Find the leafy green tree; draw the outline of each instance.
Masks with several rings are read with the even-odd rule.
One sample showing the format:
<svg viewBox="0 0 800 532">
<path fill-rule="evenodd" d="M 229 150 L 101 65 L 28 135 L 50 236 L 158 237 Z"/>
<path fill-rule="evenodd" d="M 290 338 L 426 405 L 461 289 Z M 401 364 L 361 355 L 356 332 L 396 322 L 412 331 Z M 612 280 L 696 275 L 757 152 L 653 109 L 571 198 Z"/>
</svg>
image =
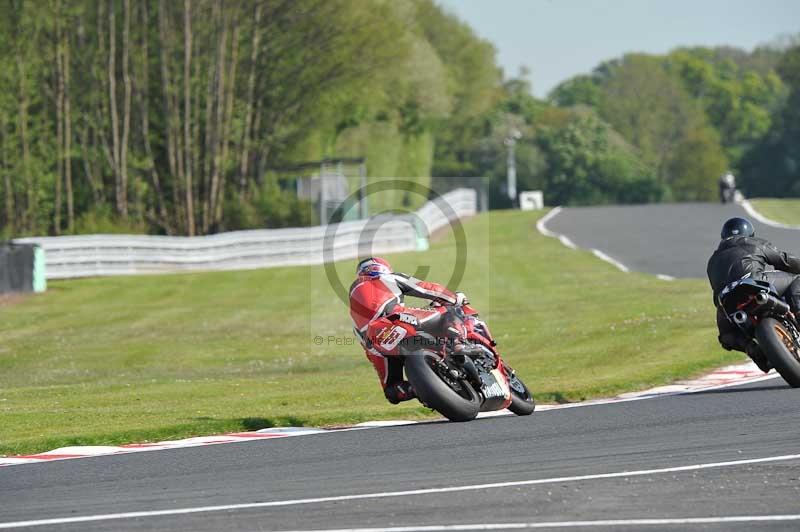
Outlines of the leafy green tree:
<svg viewBox="0 0 800 532">
<path fill-rule="evenodd" d="M 643 160 L 649 165 L 655 168 L 662 179 L 670 180 L 665 169 L 674 150 L 689 130 L 700 125 L 702 115 L 678 82 L 665 71 L 657 57 L 641 55 L 627 55 L 621 61 L 608 67 L 610 77 L 603 85 L 603 94 L 598 114 L 607 121 L 627 140 L 639 149 Z"/>
<path fill-rule="evenodd" d="M 779 74 L 788 89 L 788 96 L 783 105 L 774 112 L 773 121 L 775 125 L 768 134 L 745 155 L 741 165 L 743 186 L 748 193 L 759 196 L 782 197 L 789 196 L 800 197 L 800 44 L 785 51 L 777 68 Z"/>
<path fill-rule="evenodd" d="M 578 76 L 562 84 L 551 93 L 550 100 L 559 106 L 570 107 L 583 105 L 593 108 L 629 142 L 637 148 L 644 162 L 655 168 L 662 184 L 671 187 L 675 199 L 709 199 L 713 197 L 713 176 L 729 167 L 742 170 L 746 192 L 763 193 L 772 185 L 777 190 L 788 190 L 795 159 L 791 154 L 791 136 L 784 131 L 784 116 L 797 106 L 788 102 L 791 75 L 777 70 L 786 69 L 788 52 L 785 43 L 760 47 L 751 52 L 731 47 L 677 49 L 665 56 L 630 55 L 601 64 L 589 75 Z"/>
<path fill-rule="evenodd" d="M 709 121 L 719 133 L 720 141 L 725 148 L 729 158 L 736 164 L 744 151 L 766 134 L 772 126 L 772 114 L 783 99 L 785 91 L 781 80 L 773 70 L 762 73 L 748 66 L 749 54 L 733 49 L 690 48 L 675 50 L 664 59 L 668 71 L 675 73 L 693 99 L 703 106 Z"/>
<path fill-rule="evenodd" d="M 549 202 L 556 204 L 581 205 L 611 203 L 641 203 L 661 200 L 663 191 L 652 175 L 648 174 L 647 167 L 638 161 L 633 154 L 612 144 L 609 126 L 592 115 L 576 117 L 563 127 L 541 129 L 536 139 L 547 160 L 547 172 L 545 180 L 545 189 Z"/>
<path fill-rule="evenodd" d="M 578 75 L 558 85 L 549 95 L 549 100 L 556 105 L 563 107 L 570 107 L 580 105 L 595 107 L 599 106 L 602 98 L 602 91 L 597 79 L 591 75 Z"/>
<path fill-rule="evenodd" d="M 669 162 L 669 174 L 674 176 L 670 183 L 675 200 L 684 201 L 711 201 L 716 197 L 718 179 L 727 169 L 727 161 L 722 149 L 712 130 L 706 127 L 699 127 L 689 131 L 676 148 Z"/>
<path fill-rule="evenodd" d="M 226 0 L 45 0 L 2 0 L 0 6 L 0 80 L 6 90 L 0 96 L 0 233 L 6 236 L 80 231 L 88 227 L 146 228 L 150 232 L 191 235 L 212 232 L 243 223 L 283 225 L 282 219 L 301 221 L 307 218 L 274 207 L 265 215 L 265 201 L 279 201 L 270 169 L 301 160 L 340 155 L 340 139 L 358 129 L 365 135 L 384 123 L 394 152 L 400 154 L 392 166 L 399 171 L 429 176 L 435 131 L 452 117 L 465 121 L 491 106 L 491 96 L 500 79 L 492 46 L 432 2 L 423 0 L 255 0 L 249 3 Z"/>
<path fill-rule="evenodd" d="M 629 54 L 620 59 L 606 62 L 597 67 L 591 76 L 579 76 L 557 87 L 551 95 L 551 100 L 562 106 L 591 106 L 628 143 L 633 146 L 644 165 L 653 169 L 662 189 L 669 189 L 673 198 L 683 200 L 704 200 L 712 198 L 713 190 L 708 187 L 728 165 L 717 134 L 705 113 L 715 111 L 721 125 L 724 120 L 734 121 L 743 135 L 758 136 L 765 126 L 763 109 L 752 110 L 747 106 L 749 122 L 735 120 L 720 95 L 724 93 L 731 99 L 735 93 L 729 86 L 724 90 L 718 86 L 725 83 L 722 72 L 735 73 L 738 67 L 730 60 L 721 61 L 717 68 L 709 57 L 701 56 L 705 49 L 698 49 L 693 53 L 678 50 L 667 58 L 638 54 Z M 759 84 L 762 80 L 754 75 L 746 78 L 755 103 L 770 90 Z M 712 88 L 716 88 L 715 97 L 705 100 Z M 705 102 L 708 106 L 708 112 L 702 107 Z"/>
<path fill-rule="evenodd" d="M 416 7 L 415 20 L 422 33 L 440 56 L 447 74 L 447 86 L 452 104 L 450 115 L 435 124 L 435 150 L 433 176 L 474 176 L 480 173 L 470 160 L 470 155 L 485 132 L 486 119 L 501 96 L 502 84 L 502 73 L 495 60 L 496 50 L 491 43 L 478 37 L 474 30 L 454 16 L 445 12 L 433 0 L 413 0 Z"/>
</svg>

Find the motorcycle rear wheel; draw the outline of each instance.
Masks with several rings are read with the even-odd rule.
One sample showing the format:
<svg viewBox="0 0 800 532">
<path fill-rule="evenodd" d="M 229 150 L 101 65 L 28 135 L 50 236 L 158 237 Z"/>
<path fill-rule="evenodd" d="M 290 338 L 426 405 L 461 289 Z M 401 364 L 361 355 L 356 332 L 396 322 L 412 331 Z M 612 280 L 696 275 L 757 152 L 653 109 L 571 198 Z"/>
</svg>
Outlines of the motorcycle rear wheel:
<svg viewBox="0 0 800 532">
<path fill-rule="evenodd" d="M 419 350 L 405 356 L 405 369 L 407 377 L 421 402 L 427 406 L 437 411 L 450 420 L 458 422 L 469 421 L 476 417 L 480 409 L 481 399 L 475 390 L 466 380 L 454 378 L 446 373 L 445 369 L 440 365 L 439 357 L 429 351 Z"/>
<path fill-rule="evenodd" d="M 780 321 L 772 318 L 765 318 L 757 325 L 756 336 L 759 344 L 773 366 L 789 385 L 795 388 L 800 387 L 800 347 L 796 343 L 791 334 Z"/>
</svg>

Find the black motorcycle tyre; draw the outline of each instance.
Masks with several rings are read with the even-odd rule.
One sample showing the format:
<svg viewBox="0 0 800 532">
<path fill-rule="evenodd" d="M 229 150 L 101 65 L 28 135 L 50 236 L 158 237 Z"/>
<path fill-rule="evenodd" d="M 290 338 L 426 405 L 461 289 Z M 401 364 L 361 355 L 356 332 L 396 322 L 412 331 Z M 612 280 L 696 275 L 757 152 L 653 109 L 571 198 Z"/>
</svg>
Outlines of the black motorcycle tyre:
<svg viewBox="0 0 800 532">
<path fill-rule="evenodd" d="M 781 322 L 773 318 L 762 318 L 756 329 L 756 339 L 772 365 L 790 386 L 794 388 L 800 387 L 800 349 L 796 349 L 794 354 L 786 345 L 779 335 L 786 334 L 788 339 L 790 336 Z M 782 333 L 778 332 L 777 328 L 781 329 Z"/>
<path fill-rule="evenodd" d="M 515 376 L 514 377 L 524 390 L 524 392 L 520 393 L 512 387 L 510 387 L 512 402 L 507 408 L 513 413 L 519 416 L 531 415 L 535 409 L 535 402 L 531 393 L 522 380 Z"/>
<path fill-rule="evenodd" d="M 479 412 L 481 404 L 481 398 L 471 385 L 465 380 L 459 380 L 458 383 L 469 398 L 462 397 L 441 378 L 431 365 L 438 357 L 429 351 L 419 350 L 405 356 L 405 369 L 406 375 L 420 401 L 427 406 L 437 411 L 452 421 L 460 422 L 469 421 L 475 418 Z"/>
</svg>

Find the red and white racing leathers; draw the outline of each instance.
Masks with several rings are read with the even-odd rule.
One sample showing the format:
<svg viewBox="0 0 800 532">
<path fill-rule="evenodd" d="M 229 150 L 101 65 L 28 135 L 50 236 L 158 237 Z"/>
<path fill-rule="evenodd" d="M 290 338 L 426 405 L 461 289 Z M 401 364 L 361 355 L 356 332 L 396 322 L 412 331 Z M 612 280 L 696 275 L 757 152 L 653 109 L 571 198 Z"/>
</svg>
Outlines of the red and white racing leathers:
<svg viewBox="0 0 800 532">
<path fill-rule="evenodd" d="M 350 288 L 350 312 L 354 325 L 354 331 L 359 339 L 367 357 L 376 369 L 387 398 L 394 403 L 407 398 L 403 397 L 404 387 L 398 385 L 403 383 L 403 368 L 402 361 L 396 357 L 397 351 L 396 346 L 388 350 L 382 347 L 386 342 L 377 342 L 376 339 L 392 325 L 384 316 L 404 310 L 404 296 L 411 296 L 445 304 L 456 304 L 457 300 L 456 294 L 440 284 L 421 280 L 399 273 L 392 273 L 374 277 L 359 276 Z"/>
</svg>

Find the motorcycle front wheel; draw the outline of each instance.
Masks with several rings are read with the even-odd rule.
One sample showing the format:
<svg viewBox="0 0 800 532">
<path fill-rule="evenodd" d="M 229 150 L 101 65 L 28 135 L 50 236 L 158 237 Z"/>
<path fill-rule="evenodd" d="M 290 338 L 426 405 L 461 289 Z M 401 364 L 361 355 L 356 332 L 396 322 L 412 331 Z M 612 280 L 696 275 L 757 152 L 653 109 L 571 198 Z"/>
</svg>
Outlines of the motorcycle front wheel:
<svg viewBox="0 0 800 532">
<path fill-rule="evenodd" d="M 760 346 L 773 366 L 789 385 L 795 388 L 800 387 L 800 349 L 792 335 L 780 321 L 772 318 L 764 318 L 758 325 L 756 332 L 756 337 Z"/>
<path fill-rule="evenodd" d="M 532 394 L 524 383 L 519 379 L 511 368 L 506 368 L 506 374 L 508 377 L 510 392 L 511 390 L 512 401 L 508 408 L 512 413 L 520 416 L 531 415 L 535 409 L 535 403 Z"/>
<path fill-rule="evenodd" d="M 469 421 L 475 418 L 480 410 L 481 400 L 479 395 L 466 380 L 457 378 L 452 375 L 450 370 L 438 356 L 431 352 L 423 350 L 419 350 L 408 354 L 405 358 L 405 367 L 406 375 L 420 401 L 427 406 L 437 411 L 450 420 L 460 422 Z"/>
</svg>

